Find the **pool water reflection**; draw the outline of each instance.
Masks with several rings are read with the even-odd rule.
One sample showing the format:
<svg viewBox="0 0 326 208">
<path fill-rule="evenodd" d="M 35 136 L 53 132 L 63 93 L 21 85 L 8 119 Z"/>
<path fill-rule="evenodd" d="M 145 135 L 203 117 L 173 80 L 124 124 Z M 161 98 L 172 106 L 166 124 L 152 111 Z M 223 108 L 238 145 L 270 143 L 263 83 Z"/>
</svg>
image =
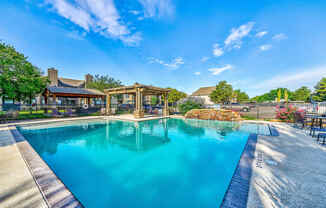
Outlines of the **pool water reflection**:
<svg viewBox="0 0 326 208">
<path fill-rule="evenodd" d="M 105 207 L 218 207 L 222 201 L 247 140 L 250 133 L 268 133 L 268 127 L 254 125 L 249 127 L 239 123 L 191 120 L 173 119 L 162 119 L 136 123 L 132 122 L 103 120 L 54 123 L 43 125 L 23 126 L 19 128 L 21 132 L 39 154 L 47 163 L 56 174 L 82 203 L 86 208 Z"/>
</svg>

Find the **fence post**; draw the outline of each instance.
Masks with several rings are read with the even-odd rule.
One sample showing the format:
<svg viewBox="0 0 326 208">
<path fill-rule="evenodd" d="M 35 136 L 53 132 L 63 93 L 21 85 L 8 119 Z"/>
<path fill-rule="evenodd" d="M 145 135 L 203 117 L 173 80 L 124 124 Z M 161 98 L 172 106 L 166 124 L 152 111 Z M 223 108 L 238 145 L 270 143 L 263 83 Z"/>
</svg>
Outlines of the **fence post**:
<svg viewBox="0 0 326 208">
<path fill-rule="evenodd" d="M 259 119 L 259 112 L 260 108 L 259 110 L 260 106 L 258 104 L 257 106 L 257 119 Z"/>
</svg>

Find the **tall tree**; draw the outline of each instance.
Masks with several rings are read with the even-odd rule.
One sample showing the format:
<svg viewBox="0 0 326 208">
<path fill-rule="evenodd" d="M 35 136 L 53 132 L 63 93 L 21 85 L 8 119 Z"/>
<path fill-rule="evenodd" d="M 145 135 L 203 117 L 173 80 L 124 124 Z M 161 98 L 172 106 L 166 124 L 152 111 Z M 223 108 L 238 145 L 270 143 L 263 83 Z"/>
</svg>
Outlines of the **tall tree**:
<svg viewBox="0 0 326 208">
<path fill-rule="evenodd" d="M 293 92 L 293 100 L 298 101 L 309 101 L 310 95 L 311 95 L 311 91 L 308 87 L 304 86 L 303 86 L 299 88 Z"/>
<path fill-rule="evenodd" d="M 229 84 L 225 81 L 220 81 L 217 85 L 215 90 L 210 94 L 210 99 L 215 103 L 225 103 L 230 101 L 232 97 L 233 91 L 232 85 Z"/>
<path fill-rule="evenodd" d="M 237 102 L 245 102 L 249 100 L 249 96 L 244 92 L 242 92 L 239 88 L 238 90 L 234 90 L 233 93 L 234 97 L 236 98 Z"/>
<path fill-rule="evenodd" d="M 29 101 L 30 104 L 32 100 L 39 93 L 43 92 L 48 82 L 47 78 L 42 76 L 41 70 L 31 64 L 23 54 L 16 51 L 14 47 L 5 44 L 0 41 L 0 89 L 2 96 L 9 99 L 13 99 L 21 101 Z"/>
<path fill-rule="evenodd" d="M 96 89 L 100 91 L 104 92 L 104 89 L 114 88 L 123 86 L 121 81 L 119 80 L 117 80 L 107 75 L 102 75 L 96 74 L 98 75 L 95 75 L 91 83 L 89 83 L 87 87 L 89 88 Z"/>
<path fill-rule="evenodd" d="M 180 100 L 181 99 L 186 98 L 187 96 L 187 94 L 183 92 L 177 90 L 173 88 L 167 88 L 171 91 L 168 94 L 168 103 L 172 103 L 173 104 Z"/>
<path fill-rule="evenodd" d="M 278 100 L 279 94 L 280 96 L 281 94 L 280 99 L 285 99 L 285 91 L 287 91 L 288 97 L 289 100 L 293 100 L 293 93 L 289 90 L 286 88 L 277 88 L 279 89 L 274 89 L 269 92 L 259 96 L 254 97 L 252 100 L 259 102 L 265 102 Z"/>
<path fill-rule="evenodd" d="M 314 94 L 313 99 L 317 101 L 326 101 L 326 77 L 323 77 L 317 84 L 314 88 L 315 88 L 315 90 Z"/>
</svg>

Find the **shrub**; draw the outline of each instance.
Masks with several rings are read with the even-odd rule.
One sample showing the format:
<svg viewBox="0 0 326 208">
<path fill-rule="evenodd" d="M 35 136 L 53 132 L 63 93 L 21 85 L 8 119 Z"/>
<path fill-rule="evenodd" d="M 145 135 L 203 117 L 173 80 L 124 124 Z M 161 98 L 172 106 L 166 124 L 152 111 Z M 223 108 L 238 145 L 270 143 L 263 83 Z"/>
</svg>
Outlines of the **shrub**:
<svg viewBox="0 0 326 208">
<path fill-rule="evenodd" d="M 189 100 L 183 103 L 179 104 L 178 108 L 179 108 L 180 113 L 184 115 L 185 114 L 189 111 L 193 109 L 200 109 L 204 107 L 199 103 Z"/>
<path fill-rule="evenodd" d="M 280 106 L 276 106 L 276 118 L 282 120 L 280 121 L 291 122 L 295 122 L 297 115 L 304 116 L 304 112 L 303 110 L 299 110 L 291 105 L 288 105 L 282 108 Z"/>
</svg>

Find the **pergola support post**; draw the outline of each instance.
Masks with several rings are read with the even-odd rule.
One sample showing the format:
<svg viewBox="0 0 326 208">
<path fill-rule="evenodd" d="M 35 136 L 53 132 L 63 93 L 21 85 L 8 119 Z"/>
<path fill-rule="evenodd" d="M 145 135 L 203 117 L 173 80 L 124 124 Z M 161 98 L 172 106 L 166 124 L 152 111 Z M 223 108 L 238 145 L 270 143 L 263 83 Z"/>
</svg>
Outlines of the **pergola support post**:
<svg viewBox="0 0 326 208">
<path fill-rule="evenodd" d="M 52 105 L 53 103 L 52 109 L 57 109 L 57 98 L 55 94 L 52 96 Z"/>
<path fill-rule="evenodd" d="M 165 117 L 169 116 L 168 101 L 168 95 L 166 92 L 164 95 L 164 103 L 163 116 Z"/>
<path fill-rule="evenodd" d="M 111 115 L 111 96 L 109 93 L 106 97 L 106 113 L 107 115 Z"/>
<path fill-rule="evenodd" d="M 46 115 L 48 112 L 48 97 L 45 93 L 44 98 L 45 105 L 44 112 Z"/>
<path fill-rule="evenodd" d="M 144 112 L 142 106 L 143 105 L 142 102 L 143 98 L 142 100 L 142 93 L 139 87 L 138 89 L 137 87 L 136 92 L 136 105 L 134 113 L 134 117 L 137 118 L 143 118 L 144 116 Z"/>
</svg>

